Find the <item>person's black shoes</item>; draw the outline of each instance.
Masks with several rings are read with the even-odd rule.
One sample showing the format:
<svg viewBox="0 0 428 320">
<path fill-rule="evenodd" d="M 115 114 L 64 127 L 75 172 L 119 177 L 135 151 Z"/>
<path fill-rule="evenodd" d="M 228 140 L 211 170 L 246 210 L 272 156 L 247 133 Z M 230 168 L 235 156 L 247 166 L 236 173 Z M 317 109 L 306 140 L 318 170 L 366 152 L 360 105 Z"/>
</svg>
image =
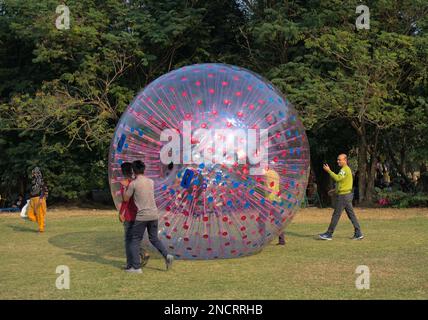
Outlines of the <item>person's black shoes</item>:
<svg viewBox="0 0 428 320">
<path fill-rule="evenodd" d="M 318 235 L 320 239 L 325 240 L 332 240 L 332 235 L 327 232 L 326 233 L 320 234 Z"/>
<path fill-rule="evenodd" d="M 355 240 L 362 240 L 364 237 L 365 236 L 361 233 L 355 233 L 353 237 L 350 239 Z"/>
</svg>

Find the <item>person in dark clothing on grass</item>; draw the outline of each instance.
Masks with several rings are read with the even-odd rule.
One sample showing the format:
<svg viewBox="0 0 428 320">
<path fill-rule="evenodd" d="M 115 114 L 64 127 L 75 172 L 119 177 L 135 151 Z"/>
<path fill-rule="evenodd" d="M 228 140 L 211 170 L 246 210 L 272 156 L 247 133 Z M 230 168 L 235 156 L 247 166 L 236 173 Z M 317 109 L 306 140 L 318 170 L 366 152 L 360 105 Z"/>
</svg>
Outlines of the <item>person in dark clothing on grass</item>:
<svg viewBox="0 0 428 320">
<path fill-rule="evenodd" d="M 143 238 L 146 228 L 149 235 L 149 239 L 153 246 L 161 253 L 165 260 L 167 271 L 171 268 L 174 259 L 172 255 L 168 253 L 165 247 L 158 237 L 158 221 L 159 215 L 154 196 L 154 181 L 144 175 L 145 165 L 142 161 L 138 160 L 132 163 L 132 168 L 136 178 L 129 185 L 123 195 L 123 201 L 129 201 L 132 196 L 138 210 L 136 215 L 136 219 L 132 224 L 130 235 L 128 239 L 129 243 L 130 264 L 130 268 L 126 269 L 127 272 L 136 273 L 142 273 L 141 267 L 140 252 L 141 242 Z"/>
</svg>

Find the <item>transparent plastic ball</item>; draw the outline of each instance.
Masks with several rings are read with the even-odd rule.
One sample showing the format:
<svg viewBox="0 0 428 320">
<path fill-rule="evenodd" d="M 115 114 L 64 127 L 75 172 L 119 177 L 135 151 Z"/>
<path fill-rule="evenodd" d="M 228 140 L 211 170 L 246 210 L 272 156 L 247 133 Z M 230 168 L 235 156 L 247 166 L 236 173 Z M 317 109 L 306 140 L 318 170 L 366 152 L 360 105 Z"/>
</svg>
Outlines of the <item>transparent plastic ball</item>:
<svg viewBox="0 0 428 320">
<path fill-rule="evenodd" d="M 124 112 L 117 125 L 110 149 L 109 162 L 109 181 L 115 205 L 118 209 L 122 201 L 120 186 L 123 179 L 120 166 L 124 162 L 142 160 L 146 166 L 144 175 L 154 181 L 155 200 L 159 211 L 159 238 L 177 259 L 205 259 L 232 258 L 249 255 L 258 252 L 283 230 L 292 219 L 304 199 L 310 163 L 309 147 L 304 128 L 295 110 L 283 95 L 270 83 L 255 73 L 239 67 L 222 64 L 197 64 L 172 71 L 158 78 L 142 90 Z"/>
</svg>

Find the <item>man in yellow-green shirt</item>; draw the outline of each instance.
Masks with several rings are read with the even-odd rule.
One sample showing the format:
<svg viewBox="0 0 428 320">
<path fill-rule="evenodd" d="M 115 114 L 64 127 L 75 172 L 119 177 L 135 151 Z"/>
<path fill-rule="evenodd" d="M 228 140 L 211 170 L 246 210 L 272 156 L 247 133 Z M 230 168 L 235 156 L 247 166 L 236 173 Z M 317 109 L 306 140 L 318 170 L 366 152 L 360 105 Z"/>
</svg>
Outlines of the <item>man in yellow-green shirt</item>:
<svg viewBox="0 0 428 320">
<path fill-rule="evenodd" d="M 353 184 L 352 172 L 350 168 L 347 164 L 347 158 L 346 154 L 340 154 L 337 159 L 337 163 L 341 169 L 338 174 L 333 173 L 328 165 L 324 163 L 323 168 L 333 179 L 336 183 L 336 189 L 337 199 L 335 208 L 327 232 L 319 235 L 320 238 L 324 240 L 332 240 L 332 236 L 337 224 L 344 209 L 346 212 L 354 227 L 355 232 L 354 233 L 353 240 L 360 240 L 364 238 L 360 228 L 360 226 L 354 212 L 352 204 L 353 196 L 352 190 Z"/>
</svg>

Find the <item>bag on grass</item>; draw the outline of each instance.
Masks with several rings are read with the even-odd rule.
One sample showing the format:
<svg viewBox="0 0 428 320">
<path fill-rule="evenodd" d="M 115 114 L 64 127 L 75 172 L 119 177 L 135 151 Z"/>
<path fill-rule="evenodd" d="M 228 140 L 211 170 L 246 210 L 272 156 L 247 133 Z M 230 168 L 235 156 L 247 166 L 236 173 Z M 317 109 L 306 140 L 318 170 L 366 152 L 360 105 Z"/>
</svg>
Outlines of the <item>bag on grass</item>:
<svg viewBox="0 0 428 320">
<path fill-rule="evenodd" d="M 31 200 L 27 200 L 26 204 L 24 206 L 21 210 L 20 216 L 23 218 L 27 218 L 27 214 L 30 201 Z"/>
</svg>

